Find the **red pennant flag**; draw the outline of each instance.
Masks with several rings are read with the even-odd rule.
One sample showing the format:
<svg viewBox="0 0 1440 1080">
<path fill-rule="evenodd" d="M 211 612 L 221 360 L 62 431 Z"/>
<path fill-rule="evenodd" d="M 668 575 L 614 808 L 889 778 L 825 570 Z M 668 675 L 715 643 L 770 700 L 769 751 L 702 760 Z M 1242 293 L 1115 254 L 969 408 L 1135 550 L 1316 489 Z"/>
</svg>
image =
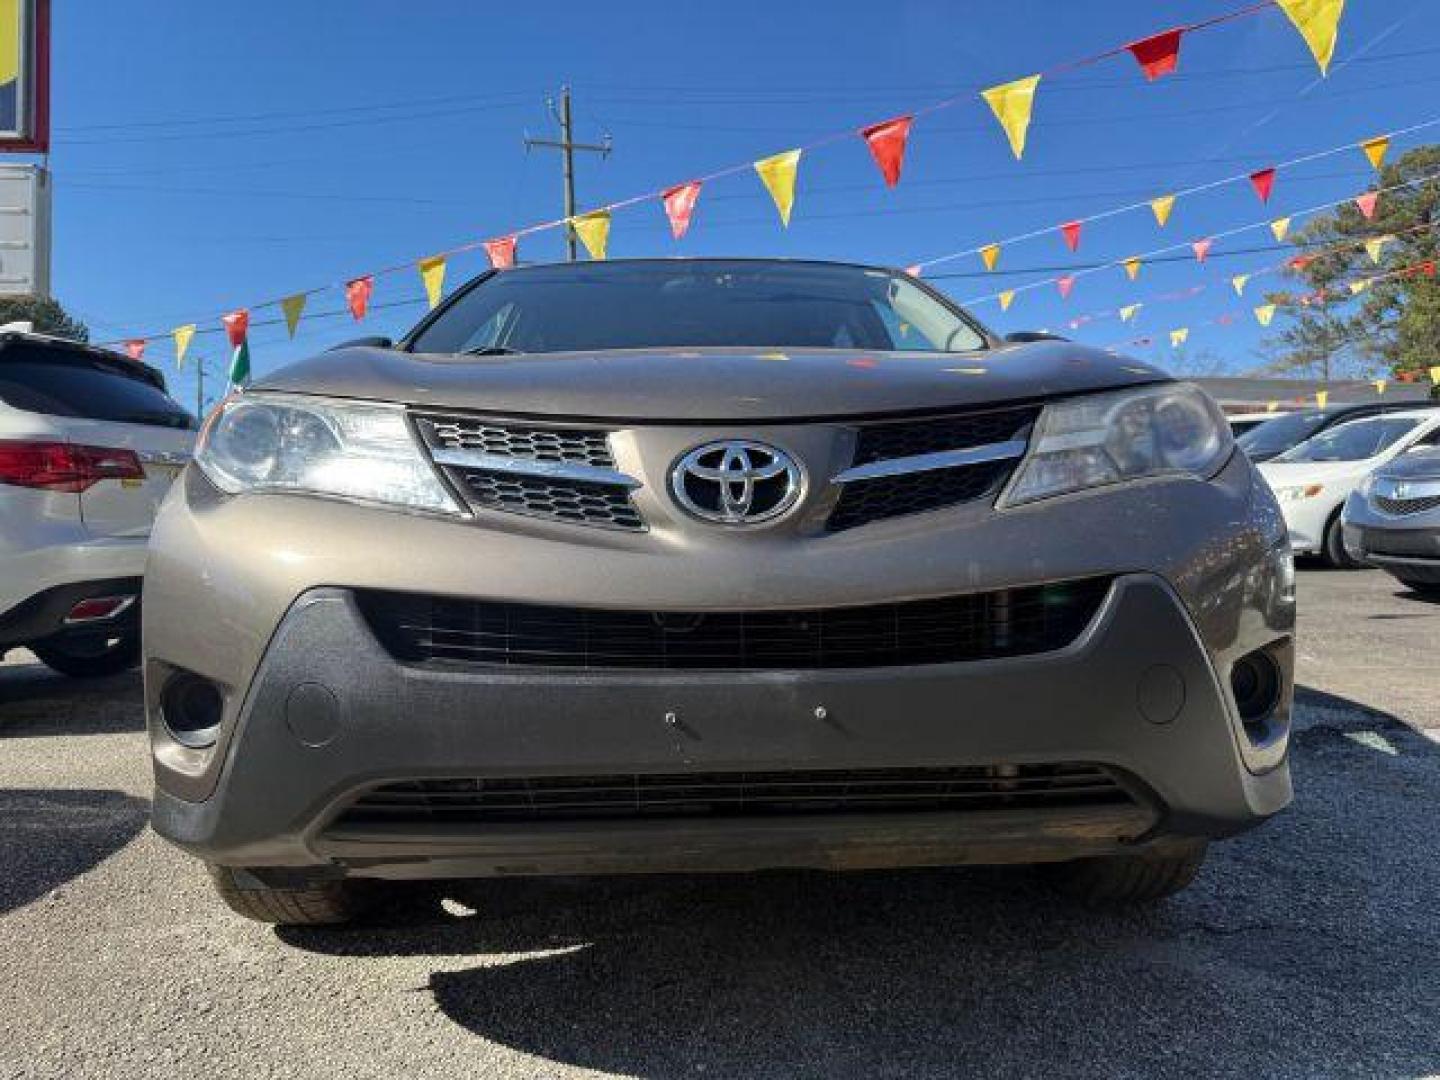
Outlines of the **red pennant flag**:
<svg viewBox="0 0 1440 1080">
<path fill-rule="evenodd" d="M 1132 43 L 1126 46 L 1140 65 L 1147 80 L 1152 81 L 1176 70 L 1180 41 L 1183 29 L 1175 28 Z"/>
<path fill-rule="evenodd" d="M 1249 178 L 1257 194 L 1263 203 L 1268 201 L 1273 190 L 1276 175 L 1276 170 L 1273 166 L 1250 174 Z"/>
<path fill-rule="evenodd" d="M 125 342 L 125 350 L 130 359 L 138 361 L 142 359 L 147 343 L 145 339 L 133 339 Z"/>
<path fill-rule="evenodd" d="M 1437 264 L 1435 260 L 1427 260 L 1421 264 L 1421 272 L 1428 276 L 1433 277 L 1437 277 Z"/>
<path fill-rule="evenodd" d="M 1354 201 L 1363 217 L 1368 220 L 1373 219 L 1376 212 L 1379 192 L 1373 191 L 1356 196 Z"/>
<path fill-rule="evenodd" d="M 662 195 L 662 202 L 672 230 L 673 237 L 678 240 L 684 236 L 690 226 L 693 213 L 701 188 L 701 181 L 693 181 L 669 188 Z"/>
<path fill-rule="evenodd" d="M 345 287 L 346 301 L 352 315 L 357 322 L 365 317 L 374 285 L 373 276 L 367 275 L 347 282 Z"/>
<path fill-rule="evenodd" d="M 516 238 L 514 235 L 483 242 L 483 247 L 493 269 L 501 269 L 513 267 L 515 263 L 516 245 Z"/>
<path fill-rule="evenodd" d="M 1062 299 L 1068 298 L 1074 286 L 1076 280 L 1074 275 L 1067 275 L 1057 279 L 1056 284 Z"/>
<path fill-rule="evenodd" d="M 245 343 L 248 334 L 249 316 L 248 309 L 239 309 L 222 317 L 229 341 L 232 347 L 238 347 Z"/>
<path fill-rule="evenodd" d="M 887 187 L 894 187 L 900 179 L 907 139 L 914 117 L 908 115 L 891 119 L 862 129 L 860 133 L 867 143 L 874 160 L 881 171 Z"/>
<path fill-rule="evenodd" d="M 1310 264 L 1314 260 L 1314 256 L 1306 255 L 1297 255 L 1289 260 L 1288 266 L 1293 270 L 1300 271 Z"/>
<path fill-rule="evenodd" d="M 1065 223 L 1060 228 L 1067 245 L 1072 252 L 1077 250 L 1079 245 L 1082 226 L 1082 222 L 1077 220 Z"/>
<path fill-rule="evenodd" d="M 1198 262 L 1204 262 L 1210 251 L 1213 241 L 1210 237 L 1192 243 L 1192 249 Z"/>
</svg>

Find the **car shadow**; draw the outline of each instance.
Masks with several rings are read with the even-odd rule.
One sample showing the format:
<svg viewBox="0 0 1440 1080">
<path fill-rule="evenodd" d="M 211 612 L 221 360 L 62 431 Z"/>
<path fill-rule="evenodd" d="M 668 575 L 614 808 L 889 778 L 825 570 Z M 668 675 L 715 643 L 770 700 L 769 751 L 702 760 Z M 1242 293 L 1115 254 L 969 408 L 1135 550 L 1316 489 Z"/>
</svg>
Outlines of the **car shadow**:
<svg viewBox="0 0 1440 1080">
<path fill-rule="evenodd" d="M 10 661 L 0 665 L 0 740 L 5 738 L 124 733 L 144 730 L 143 685 L 139 669 L 106 678 L 74 679 L 55 673 L 35 659 L 24 663 L 25 653 L 12 653 Z"/>
<path fill-rule="evenodd" d="M 115 790 L 93 789 L 0 789 L 0 915 L 37 900 L 83 874 L 130 842 L 143 829 L 149 813 L 149 802 Z"/>
<path fill-rule="evenodd" d="M 1267 827 L 1213 848 L 1208 866 L 1190 891 L 1147 910 L 1090 910 L 1052 895 L 1033 872 L 1017 868 L 825 874 L 476 881 L 392 891 L 374 921 L 348 930 L 278 930 L 281 939 L 300 949 L 347 957 L 435 957 L 427 988 L 440 1012 L 473 1034 L 556 1063 L 635 1076 L 1036 1075 L 1310 1076 L 1360 1073 L 1427 1074 L 1440 1069 L 1440 986 L 1433 958 L 1440 955 L 1440 922 L 1432 914 L 1440 876 L 1440 748 L 1393 717 L 1322 692 L 1303 690 L 1293 754 L 1298 802 Z"/>
</svg>

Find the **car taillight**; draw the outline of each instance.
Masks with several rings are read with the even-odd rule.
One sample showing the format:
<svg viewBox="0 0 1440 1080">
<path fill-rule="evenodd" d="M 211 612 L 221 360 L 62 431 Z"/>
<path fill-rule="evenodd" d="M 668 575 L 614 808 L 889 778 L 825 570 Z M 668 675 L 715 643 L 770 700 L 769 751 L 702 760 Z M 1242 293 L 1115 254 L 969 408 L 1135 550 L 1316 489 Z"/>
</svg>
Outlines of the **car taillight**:
<svg viewBox="0 0 1440 1080">
<path fill-rule="evenodd" d="M 79 445 L 49 441 L 0 441 L 0 484 L 61 492 L 79 493 L 105 479 L 144 480 L 145 473 L 139 459 L 133 450 Z"/>
</svg>

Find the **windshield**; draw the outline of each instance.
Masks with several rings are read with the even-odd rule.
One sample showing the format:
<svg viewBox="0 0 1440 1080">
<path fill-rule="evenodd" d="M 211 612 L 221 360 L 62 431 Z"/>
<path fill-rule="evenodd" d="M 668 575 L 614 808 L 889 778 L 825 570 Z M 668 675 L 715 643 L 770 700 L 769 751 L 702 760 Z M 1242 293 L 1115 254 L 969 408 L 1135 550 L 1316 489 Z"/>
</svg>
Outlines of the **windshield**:
<svg viewBox="0 0 1440 1080">
<path fill-rule="evenodd" d="M 1311 436 L 1325 418 L 1326 413 L 1316 410 L 1271 419 L 1237 437 L 1237 445 L 1248 454 L 1276 455 L 1290 449 Z"/>
<path fill-rule="evenodd" d="M 503 271 L 464 291 L 412 340 L 411 349 L 420 352 L 459 353 L 480 350 L 542 352 L 650 348 L 729 347 L 753 349 L 822 348 L 873 351 L 968 351 L 986 348 L 986 340 L 974 324 L 907 277 L 886 271 L 841 265 L 733 260 L 698 260 L 556 265 Z"/>
<path fill-rule="evenodd" d="M 1339 425 L 1316 436 L 1275 459 L 1279 462 L 1335 462 L 1364 460 L 1381 453 L 1414 428 L 1419 421 L 1415 419 L 1377 417 L 1353 421 Z"/>
</svg>

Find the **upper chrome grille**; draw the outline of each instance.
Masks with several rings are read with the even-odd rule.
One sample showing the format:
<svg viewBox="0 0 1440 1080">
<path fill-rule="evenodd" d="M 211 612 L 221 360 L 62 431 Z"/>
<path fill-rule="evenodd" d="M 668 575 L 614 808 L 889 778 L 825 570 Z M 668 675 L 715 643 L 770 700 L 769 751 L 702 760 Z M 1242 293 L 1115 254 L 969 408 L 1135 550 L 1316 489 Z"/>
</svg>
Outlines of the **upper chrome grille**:
<svg viewBox="0 0 1440 1080">
<path fill-rule="evenodd" d="M 880 520 L 962 504 L 997 493 L 1026 449 L 1029 433 L 1041 409 L 1037 405 L 923 420 L 898 421 L 869 425 L 859 429 L 854 464 L 834 478 L 844 489 L 827 525 L 830 531 L 840 531 Z"/>
<path fill-rule="evenodd" d="M 417 415 L 416 422 L 429 447 L 456 450 L 471 450 L 501 457 L 575 463 L 602 468 L 614 468 L 606 431 L 600 430 L 572 429 L 501 425 L 477 418 L 453 416 Z"/>
<path fill-rule="evenodd" d="M 487 419 L 449 414 L 413 413 L 414 423 L 432 457 L 473 509 L 508 513 L 579 524 L 638 531 L 646 528 L 629 495 L 639 483 L 616 469 L 606 430 L 497 423 Z"/>
</svg>

